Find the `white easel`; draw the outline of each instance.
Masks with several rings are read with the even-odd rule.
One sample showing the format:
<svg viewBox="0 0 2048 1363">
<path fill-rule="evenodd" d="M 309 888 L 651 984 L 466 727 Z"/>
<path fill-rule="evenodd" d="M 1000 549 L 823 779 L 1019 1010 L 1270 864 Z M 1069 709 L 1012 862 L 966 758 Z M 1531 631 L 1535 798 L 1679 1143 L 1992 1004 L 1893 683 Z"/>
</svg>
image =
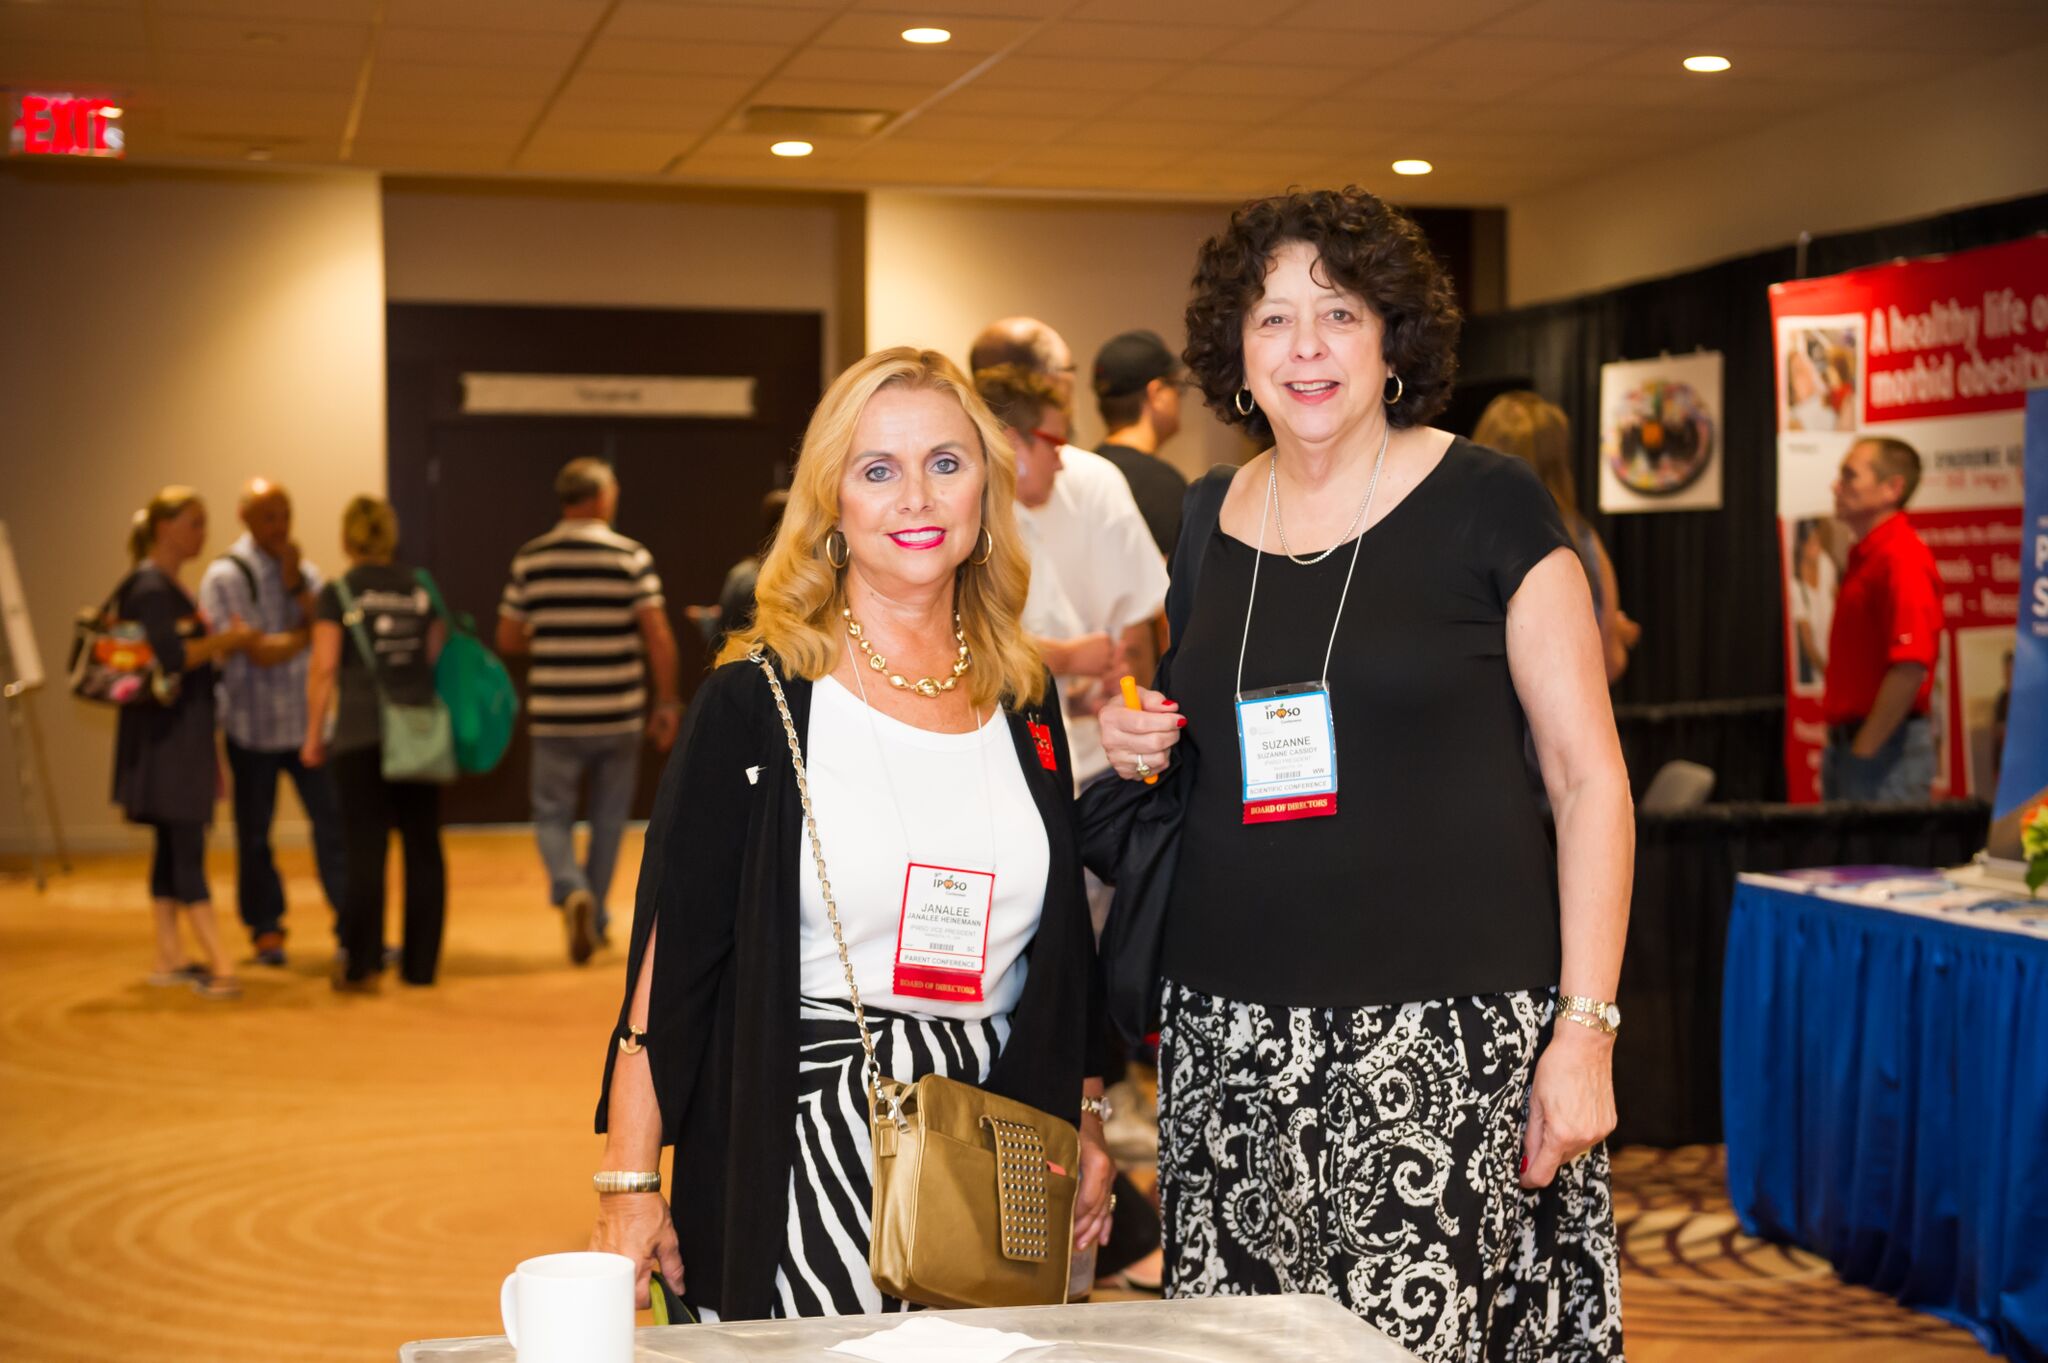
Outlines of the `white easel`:
<svg viewBox="0 0 2048 1363">
<path fill-rule="evenodd" d="M 0 522 L 0 699 L 4 701 L 13 738 L 14 763 L 22 810 L 27 826 L 32 875 L 39 893 L 46 887 L 41 834 L 36 826 L 39 815 L 49 831 L 58 866 L 66 873 L 72 870 L 48 770 L 46 752 L 34 706 L 34 694 L 43 684 L 44 678 L 6 525 Z"/>
</svg>

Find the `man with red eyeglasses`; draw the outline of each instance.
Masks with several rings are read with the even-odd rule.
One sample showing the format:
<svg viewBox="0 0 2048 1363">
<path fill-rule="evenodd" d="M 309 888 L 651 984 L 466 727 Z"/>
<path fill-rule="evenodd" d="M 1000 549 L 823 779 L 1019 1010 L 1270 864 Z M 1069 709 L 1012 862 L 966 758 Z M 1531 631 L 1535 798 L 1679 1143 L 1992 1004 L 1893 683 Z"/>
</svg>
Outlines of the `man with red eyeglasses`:
<svg viewBox="0 0 2048 1363">
<path fill-rule="evenodd" d="M 1847 451 L 1833 487 L 1836 515 L 1857 537 L 1837 597 L 1830 636 L 1823 702 L 1828 738 L 1820 773 L 1826 799 L 1889 803 L 1914 803 L 1929 800 L 1938 762 L 1928 710 L 1943 623 L 1940 577 L 1931 553 L 1902 511 L 1920 482 L 1921 458 L 1908 443 L 1888 437 L 1863 437 Z"/>
</svg>

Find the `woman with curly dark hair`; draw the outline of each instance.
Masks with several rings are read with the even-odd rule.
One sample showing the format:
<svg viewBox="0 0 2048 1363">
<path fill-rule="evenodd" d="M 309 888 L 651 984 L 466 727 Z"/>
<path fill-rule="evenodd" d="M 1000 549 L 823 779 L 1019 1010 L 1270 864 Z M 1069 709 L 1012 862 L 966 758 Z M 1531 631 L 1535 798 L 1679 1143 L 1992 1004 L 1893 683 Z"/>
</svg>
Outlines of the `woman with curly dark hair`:
<svg viewBox="0 0 2048 1363">
<path fill-rule="evenodd" d="M 1632 816 L 1587 581 L 1552 499 L 1528 465 L 1428 426 L 1450 394 L 1459 317 L 1446 281 L 1414 222 L 1370 194 L 1347 188 L 1250 202 L 1200 252 L 1184 357 L 1214 410 L 1272 445 L 1240 470 L 1219 470 L 1190 492 L 1168 600 L 1174 645 L 1141 709 L 1106 708 L 1102 737 L 1120 776 L 1159 781 L 1145 799 L 1179 804 L 1181 825 L 1158 953 L 1162 1007 L 1160 1160 L 1169 1295 L 1321 1291 L 1430 1361 L 1620 1358 L 1618 1269 L 1604 1138 L 1615 1123 L 1610 1064 L 1632 864 Z M 1532 733 L 1557 823 L 1555 858 L 1522 763 L 1524 726 Z"/>
</svg>

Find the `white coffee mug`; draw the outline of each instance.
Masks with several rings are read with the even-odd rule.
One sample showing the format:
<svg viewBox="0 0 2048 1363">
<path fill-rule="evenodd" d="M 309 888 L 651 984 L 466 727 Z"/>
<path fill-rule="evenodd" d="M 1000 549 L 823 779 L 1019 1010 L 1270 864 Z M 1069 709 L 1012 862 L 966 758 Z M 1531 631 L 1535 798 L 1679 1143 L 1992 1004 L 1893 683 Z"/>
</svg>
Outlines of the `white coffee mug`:
<svg viewBox="0 0 2048 1363">
<path fill-rule="evenodd" d="M 507 1336 L 516 1349 L 518 1363 L 633 1363 L 635 1262 L 625 1256 L 599 1252 L 568 1252 L 540 1256 L 521 1262 L 501 1287 L 501 1314 Z"/>
</svg>

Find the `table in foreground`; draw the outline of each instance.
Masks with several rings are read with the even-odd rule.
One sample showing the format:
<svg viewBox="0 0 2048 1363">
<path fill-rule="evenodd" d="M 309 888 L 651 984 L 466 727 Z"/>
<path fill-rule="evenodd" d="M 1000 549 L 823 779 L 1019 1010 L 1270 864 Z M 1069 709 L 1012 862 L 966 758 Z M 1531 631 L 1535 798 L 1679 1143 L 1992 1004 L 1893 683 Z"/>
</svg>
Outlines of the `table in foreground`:
<svg viewBox="0 0 2048 1363">
<path fill-rule="evenodd" d="M 1018 1363 L 1324 1363 L 1415 1363 L 1415 1357 L 1329 1299 L 1311 1294 L 1241 1298 L 1202 1298 L 933 1313 L 965 1325 L 1024 1333 L 1055 1346 L 1016 1355 Z M 900 1323 L 905 1318 L 862 1316 L 643 1328 L 636 1332 L 636 1363 L 845 1363 L 846 1356 L 827 1352 L 831 1345 Z M 400 1349 L 400 1363 L 513 1363 L 515 1352 L 502 1335 L 412 1342 Z"/>
<path fill-rule="evenodd" d="M 1744 876 L 1736 891 L 1728 935 L 1723 1016 L 1724 1109 L 1730 1201 L 1749 1234 L 1799 1243 L 1830 1260 L 1845 1281 L 1865 1284 L 1971 1329 L 1987 1347 L 2020 1360 L 2048 1360 L 2048 1012 L 2048 931 L 2025 914 L 1946 909 L 1963 896 L 1910 890 L 1880 907 L 1881 889 L 1829 887 L 1773 876 Z"/>
</svg>

